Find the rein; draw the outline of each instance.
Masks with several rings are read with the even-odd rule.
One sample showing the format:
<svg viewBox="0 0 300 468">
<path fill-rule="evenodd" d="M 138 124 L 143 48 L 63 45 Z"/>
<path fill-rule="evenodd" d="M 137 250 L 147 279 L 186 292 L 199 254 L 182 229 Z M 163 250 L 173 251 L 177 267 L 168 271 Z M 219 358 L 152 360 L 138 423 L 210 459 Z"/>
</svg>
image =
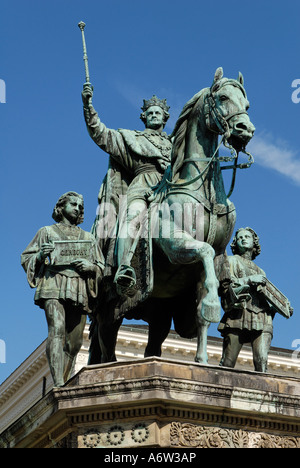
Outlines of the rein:
<svg viewBox="0 0 300 468">
<path fill-rule="evenodd" d="M 230 197 L 234 189 L 237 169 L 242 169 L 249 168 L 254 161 L 253 155 L 243 149 L 239 150 L 248 156 L 248 160 L 246 163 L 238 164 L 238 153 L 228 141 L 231 134 L 228 123 L 232 118 L 238 115 L 246 114 L 248 115 L 246 111 L 240 111 L 231 114 L 225 118 L 223 117 L 217 107 L 212 90 L 210 93 L 206 98 L 207 101 L 204 107 L 207 125 L 212 131 L 221 135 L 221 139 L 219 144 L 213 154 L 211 158 L 203 158 L 191 156 L 190 158 L 184 160 L 182 164 L 193 162 L 199 162 L 208 161 L 206 167 L 194 178 L 182 183 L 173 183 L 166 178 L 166 183 L 171 187 L 185 187 L 194 183 L 202 177 L 208 169 L 214 160 L 225 162 L 235 161 L 233 165 L 225 166 L 221 167 L 221 170 L 229 169 L 233 170 L 230 189 L 227 195 L 227 199 Z M 231 151 L 231 156 L 215 158 L 222 144 Z M 215 131 L 210 124 L 210 117 L 211 117 L 219 131 Z M 242 87 L 237 84 L 233 81 L 232 84 L 240 88 L 245 93 Z M 221 87 L 229 83 L 225 82 Z"/>
<path fill-rule="evenodd" d="M 184 164 L 188 162 L 195 162 L 204 161 L 208 160 L 208 163 L 203 171 L 198 175 L 192 179 L 183 183 L 177 184 L 179 183 L 173 183 L 168 180 L 166 180 L 167 184 L 172 187 L 183 187 L 192 184 L 201 178 L 202 176 L 207 170 L 215 158 L 220 147 L 223 141 L 224 136 L 222 136 L 221 140 L 212 157 L 210 158 L 202 158 L 194 157 L 184 160 L 183 163 Z"/>
</svg>

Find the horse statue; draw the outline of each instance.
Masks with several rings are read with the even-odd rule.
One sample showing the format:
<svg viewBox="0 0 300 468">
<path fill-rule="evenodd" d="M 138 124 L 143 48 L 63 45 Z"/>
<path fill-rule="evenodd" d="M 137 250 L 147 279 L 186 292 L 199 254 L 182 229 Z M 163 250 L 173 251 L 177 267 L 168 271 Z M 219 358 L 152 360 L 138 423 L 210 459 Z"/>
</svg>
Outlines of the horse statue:
<svg viewBox="0 0 300 468">
<path fill-rule="evenodd" d="M 211 323 L 220 321 L 221 311 L 218 289 L 220 279 L 224 274 L 224 261 L 226 257 L 226 247 L 232 235 L 236 218 L 235 205 L 228 199 L 233 190 L 236 169 L 249 167 L 253 161 L 252 156 L 244 150 L 253 135 L 255 129 L 248 116 L 249 103 L 245 92 L 243 77 L 240 73 L 237 80 L 223 77 L 223 68 L 217 68 L 212 86 L 201 90 L 185 104 L 172 133 L 173 143 L 171 167 L 166 172 L 160 188 L 160 203 L 155 206 L 171 208 L 175 208 L 184 214 L 185 206 L 189 207 L 188 223 L 183 224 L 176 219 L 176 214 L 170 218 L 169 235 L 162 235 L 164 225 L 160 226 L 152 240 L 151 256 L 153 275 L 153 280 L 148 288 L 148 294 L 136 305 L 129 308 L 122 316 L 115 320 L 108 314 L 103 312 L 103 305 L 106 299 L 104 294 L 99 301 L 99 308 L 92 328 L 97 335 L 96 341 L 92 340 L 91 349 L 97 349 L 97 342 L 101 351 L 96 359 L 97 352 L 91 353 L 90 363 L 114 361 L 117 336 L 123 317 L 130 319 L 134 318 L 146 320 L 149 325 L 148 343 L 145 350 L 145 356 L 161 356 L 161 346 L 170 331 L 172 319 L 176 331 L 182 337 L 191 338 L 197 336 L 197 349 L 195 361 L 201 363 L 207 363 L 207 331 Z M 219 149 L 222 143 L 231 149 L 231 157 L 223 158 L 223 161 L 234 161 L 233 165 L 220 167 Z M 222 169 L 229 167 L 233 170 L 233 179 L 229 194 L 225 192 Z M 237 164 L 239 152 L 248 154 L 248 161 L 243 164 Z"/>
</svg>

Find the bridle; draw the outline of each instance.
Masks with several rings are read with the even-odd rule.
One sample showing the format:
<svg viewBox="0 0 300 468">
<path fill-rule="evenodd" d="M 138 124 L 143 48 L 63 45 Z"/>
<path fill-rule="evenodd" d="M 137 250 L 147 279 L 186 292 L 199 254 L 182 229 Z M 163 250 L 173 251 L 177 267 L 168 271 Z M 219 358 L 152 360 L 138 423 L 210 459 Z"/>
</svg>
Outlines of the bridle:
<svg viewBox="0 0 300 468">
<path fill-rule="evenodd" d="M 235 80 L 228 79 L 222 83 L 217 83 L 213 85 L 205 99 L 204 109 L 204 113 L 207 127 L 214 132 L 225 136 L 226 140 L 228 140 L 231 134 L 228 123 L 232 118 L 238 115 L 248 115 L 246 111 L 240 111 L 234 112 L 230 114 L 225 117 L 222 115 L 217 107 L 215 97 L 216 92 L 220 90 L 223 87 L 230 84 L 240 89 L 246 99 L 246 93 L 242 85 Z M 213 122 L 215 126 L 211 123 Z"/>
<path fill-rule="evenodd" d="M 196 156 L 193 156 L 184 160 L 183 164 L 190 162 L 200 162 L 207 161 L 207 164 L 203 170 L 194 178 L 182 183 L 173 183 L 167 180 L 168 185 L 172 187 L 184 187 L 192 184 L 199 180 L 203 176 L 210 166 L 215 160 L 222 162 L 227 162 L 234 161 L 233 165 L 222 166 L 221 170 L 229 169 L 233 170 L 231 185 L 227 197 L 228 199 L 232 193 L 234 188 L 237 168 L 242 169 L 248 168 L 253 164 L 254 160 L 253 156 L 243 148 L 238 151 L 248 155 L 248 160 L 246 163 L 238 164 L 238 153 L 236 150 L 228 141 L 231 135 L 228 123 L 235 116 L 244 114 L 248 115 L 246 111 L 240 111 L 232 113 L 225 117 L 220 112 L 216 104 L 215 95 L 216 91 L 220 90 L 223 86 L 230 84 L 240 89 L 246 98 L 246 93 L 242 85 L 235 80 L 228 79 L 222 83 L 218 82 L 211 87 L 209 92 L 205 99 L 204 108 L 204 114 L 207 127 L 215 133 L 221 135 L 221 140 L 211 158 L 200 158 Z M 222 144 L 231 151 L 231 156 L 225 157 L 216 157 Z"/>
</svg>

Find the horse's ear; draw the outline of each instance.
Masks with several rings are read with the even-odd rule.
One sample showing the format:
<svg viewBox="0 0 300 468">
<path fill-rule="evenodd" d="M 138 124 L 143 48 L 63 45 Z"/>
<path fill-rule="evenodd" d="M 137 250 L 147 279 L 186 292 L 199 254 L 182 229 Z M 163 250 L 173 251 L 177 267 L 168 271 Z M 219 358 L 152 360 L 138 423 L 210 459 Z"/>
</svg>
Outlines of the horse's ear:
<svg viewBox="0 0 300 468">
<path fill-rule="evenodd" d="M 241 72 L 239 72 L 238 80 L 243 87 L 244 85 L 244 78 Z"/>
<path fill-rule="evenodd" d="M 215 83 L 221 80 L 223 76 L 223 69 L 224 68 L 220 67 L 216 70 L 214 78 L 214 83 Z"/>
</svg>

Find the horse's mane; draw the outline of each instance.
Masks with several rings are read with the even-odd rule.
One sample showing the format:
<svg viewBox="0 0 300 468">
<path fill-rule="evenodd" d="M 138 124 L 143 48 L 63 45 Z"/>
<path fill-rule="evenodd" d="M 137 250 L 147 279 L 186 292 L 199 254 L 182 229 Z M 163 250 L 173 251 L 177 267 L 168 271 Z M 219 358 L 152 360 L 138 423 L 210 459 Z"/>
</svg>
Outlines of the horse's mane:
<svg viewBox="0 0 300 468">
<path fill-rule="evenodd" d="M 185 140 L 188 120 L 192 111 L 200 98 L 204 92 L 207 88 L 201 90 L 197 93 L 185 104 L 172 132 L 171 137 L 173 139 L 172 154 L 171 160 L 172 166 L 172 172 L 173 178 L 178 172 L 183 163 L 185 150 Z"/>
<path fill-rule="evenodd" d="M 171 135 L 173 139 L 173 143 L 171 160 L 172 172 L 172 179 L 176 178 L 183 163 L 185 154 L 186 133 L 187 129 L 188 120 L 192 112 L 203 94 L 209 90 L 209 88 L 204 88 L 194 95 L 185 105 L 176 123 L 173 131 Z M 239 76 L 239 80 L 223 78 L 223 70 L 222 72 L 221 79 L 216 80 L 210 89 L 211 89 L 212 94 L 225 84 L 231 84 L 238 87 L 242 92 L 246 99 L 246 92 L 244 88 L 242 75 Z"/>
</svg>

